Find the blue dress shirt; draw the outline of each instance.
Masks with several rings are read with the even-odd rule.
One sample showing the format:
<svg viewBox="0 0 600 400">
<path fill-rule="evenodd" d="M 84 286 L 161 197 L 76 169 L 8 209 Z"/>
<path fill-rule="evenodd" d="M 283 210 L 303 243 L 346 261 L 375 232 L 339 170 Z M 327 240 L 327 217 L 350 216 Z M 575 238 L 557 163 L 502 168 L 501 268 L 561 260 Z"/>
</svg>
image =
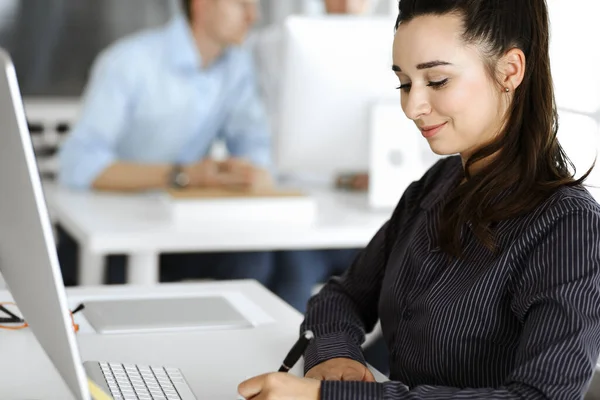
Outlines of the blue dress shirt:
<svg viewBox="0 0 600 400">
<path fill-rule="evenodd" d="M 215 139 L 223 139 L 230 155 L 247 159 L 262 167 L 270 167 L 270 134 L 266 114 L 258 94 L 252 58 L 249 52 L 241 47 L 229 48 L 209 68 L 204 68 L 189 26 L 183 16 L 177 16 L 164 27 L 147 31 L 122 39 L 101 53 L 93 66 L 90 80 L 84 95 L 81 116 L 61 149 L 59 180 L 64 185 L 75 188 L 89 188 L 94 180 L 115 161 L 146 163 L 191 163 L 206 157 Z"/>
</svg>

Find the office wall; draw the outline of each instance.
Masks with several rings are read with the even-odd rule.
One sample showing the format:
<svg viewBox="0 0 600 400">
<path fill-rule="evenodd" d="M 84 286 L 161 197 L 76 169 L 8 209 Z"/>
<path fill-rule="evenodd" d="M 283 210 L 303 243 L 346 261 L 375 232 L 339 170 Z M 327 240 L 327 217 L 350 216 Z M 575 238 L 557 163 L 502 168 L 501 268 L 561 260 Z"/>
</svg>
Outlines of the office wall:
<svg viewBox="0 0 600 400">
<path fill-rule="evenodd" d="M 79 96 L 86 80 L 89 67 L 99 51 L 118 38 L 143 28 L 158 25 L 166 21 L 173 12 L 172 1 L 165 0 L 1 0 L 0 15 L 0 46 L 7 48 L 13 58 L 22 90 L 24 96 Z"/>
<path fill-rule="evenodd" d="M 592 165 L 600 147 L 600 50 L 597 45 L 600 38 L 600 28 L 596 20 L 600 12 L 600 2 L 591 0 L 548 0 L 551 20 L 551 65 L 554 81 L 555 92 L 560 120 L 558 137 L 561 144 L 575 165 L 578 177 L 587 171 Z M 600 160 L 587 183 L 600 186 Z M 600 191 L 591 188 L 598 199 L 600 199 Z"/>
</svg>

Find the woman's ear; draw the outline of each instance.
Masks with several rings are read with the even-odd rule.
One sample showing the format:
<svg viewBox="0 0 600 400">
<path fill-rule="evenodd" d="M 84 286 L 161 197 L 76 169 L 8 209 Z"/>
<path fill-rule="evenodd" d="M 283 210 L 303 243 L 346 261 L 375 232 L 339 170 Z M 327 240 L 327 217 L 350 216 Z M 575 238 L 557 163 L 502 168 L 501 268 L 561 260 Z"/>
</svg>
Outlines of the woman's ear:
<svg viewBox="0 0 600 400">
<path fill-rule="evenodd" d="M 526 65 L 526 59 L 523 51 L 517 48 L 513 48 L 506 53 L 500 60 L 499 65 L 499 73 L 502 84 L 505 89 L 509 89 L 510 92 L 514 92 L 518 86 L 522 83 L 524 76 Z"/>
</svg>

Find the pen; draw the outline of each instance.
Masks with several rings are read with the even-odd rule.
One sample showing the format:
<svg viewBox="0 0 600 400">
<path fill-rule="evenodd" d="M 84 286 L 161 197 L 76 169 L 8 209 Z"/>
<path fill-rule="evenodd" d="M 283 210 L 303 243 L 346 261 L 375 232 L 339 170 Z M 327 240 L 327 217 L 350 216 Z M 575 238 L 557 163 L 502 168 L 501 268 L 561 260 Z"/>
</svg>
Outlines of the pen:
<svg viewBox="0 0 600 400">
<path fill-rule="evenodd" d="M 79 312 L 85 308 L 84 304 L 82 303 L 80 304 L 70 313 L 75 314 Z"/>
<path fill-rule="evenodd" d="M 302 356 L 310 342 L 314 337 L 313 331 L 308 330 L 303 332 L 300 337 L 297 341 L 293 346 L 285 358 L 278 372 L 287 372 L 294 367 L 294 366 Z"/>
</svg>

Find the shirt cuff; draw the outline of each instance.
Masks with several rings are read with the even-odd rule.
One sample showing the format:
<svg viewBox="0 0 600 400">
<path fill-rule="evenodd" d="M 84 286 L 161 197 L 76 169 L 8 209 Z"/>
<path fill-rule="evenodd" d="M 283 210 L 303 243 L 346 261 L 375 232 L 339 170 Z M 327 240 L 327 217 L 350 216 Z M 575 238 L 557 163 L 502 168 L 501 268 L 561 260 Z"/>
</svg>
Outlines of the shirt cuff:
<svg viewBox="0 0 600 400">
<path fill-rule="evenodd" d="M 383 384 L 376 382 L 346 381 L 322 381 L 320 391 L 320 400 L 346 400 L 350 399 L 361 400 L 383 400 Z"/>
<path fill-rule="evenodd" d="M 350 336 L 344 333 L 337 333 L 316 337 L 309 345 L 304 355 L 304 374 L 318 364 L 334 358 L 348 358 L 356 361 L 366 366 L 366 361 L 362 352 L 360 345 L 355 342 Z"/>
</svg>

